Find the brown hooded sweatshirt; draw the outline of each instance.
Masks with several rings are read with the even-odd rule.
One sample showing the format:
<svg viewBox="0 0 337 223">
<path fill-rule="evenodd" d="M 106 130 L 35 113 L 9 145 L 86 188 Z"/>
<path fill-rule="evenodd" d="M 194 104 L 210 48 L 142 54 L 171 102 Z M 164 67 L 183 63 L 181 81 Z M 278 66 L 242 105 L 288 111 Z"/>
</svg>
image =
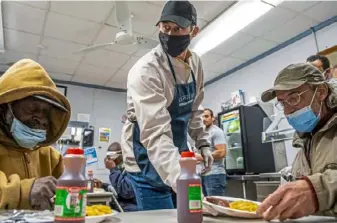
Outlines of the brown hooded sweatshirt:
<svg viewBox="0 0 337 223">
<path fill-rule="evenodd" d="M 68 112 L 61 111 L 56 108 L 51 110 L 50 115 L 50 129 L 47 135 L 47 140 L 34 149 L 27 149 L 19 146 L 14 139 L 10 138 L 0 129 L 0 209 L 31 209 L 29 199 L 31 188 L 36 178 L 51 176 L 57 178 L 63 173 L 63 164 L 61 154 L 50 146 L 58 140 L 66 128 L 70 118 L 70 105 L 67 99 L 57 90 L 56 86 L 42 66 L 32 60 L 24 59 L 16 63 L 6 71 L 4 75 L 0 77 L 0 104 L 4 104 L 19 100 L 29 96 L 38 95 L 43 95 L 58 102 L 66 108 Z"/>
</svg>

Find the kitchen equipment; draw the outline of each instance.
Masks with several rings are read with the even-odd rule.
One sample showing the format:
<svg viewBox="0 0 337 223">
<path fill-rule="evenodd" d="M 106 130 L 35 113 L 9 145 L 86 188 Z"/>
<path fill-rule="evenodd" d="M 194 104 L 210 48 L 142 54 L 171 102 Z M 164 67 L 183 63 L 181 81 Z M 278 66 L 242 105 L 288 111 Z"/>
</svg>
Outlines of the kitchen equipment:
<svg viewBox="0 0 337 223">
<path fill-rule="evenodd" d="M 262 173 L 275 172 L 275 167 L 273 149 L 271 143 L 262 143 L 261 138 L 261 134 L 263 130 L 263 119 L 268 117 L 264 110 L 258 102 L 249 106 L 241 106 L 222 112 L 218 114 L 219 126 L 224 132 L 226 138 L 227 144 L 226 167 L 226 173 L 231 174 Z"/>
<path fill-rule="evenodd" d="M 261 202 L 266 198 L 272 193 L 275 192 L 280 185 L 280 181 L 255 181 L 257 196 L 257 201 Z"/>
</svg>

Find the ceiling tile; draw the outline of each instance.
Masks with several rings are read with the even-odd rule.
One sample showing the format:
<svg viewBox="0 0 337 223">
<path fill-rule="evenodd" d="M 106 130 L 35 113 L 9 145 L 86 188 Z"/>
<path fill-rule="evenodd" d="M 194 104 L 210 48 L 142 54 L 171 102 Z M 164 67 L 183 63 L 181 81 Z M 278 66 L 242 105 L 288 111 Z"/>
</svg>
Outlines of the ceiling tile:
<svg viewBox="0 0 337 223">
<path fill-rule="evenodd" d="M 103 76 L 109 78 L 110 78 L 115 74 L 118 69 L 119 68 L 104 67 L 94 66 L 89 64 L 81 63 L 77 69 L 75 73 L 78 76 L 88 76 L 88 77 L 92 76 L 94 77 L 99 76 Z"/>
<path fill-rule="evenodd" d="M 253 40 L 254 38 L 253 36 L 243 33 L 238 32 L 229 39 L 225 41 L 210 52 L 226 56 L 231 54 L 231 53 L 245 45 Z"/>
<path fill-rule="evenodd" d="M 245 60 L 237 59 L 238 58 L 228 57 L 229 56 L 225 57 L 211 66 L 207 66 L 203 69 L 214 72 L 221 74 L 224 73 L 229 70 L 235 67 L 244 62 L 245 62 Z"/>
<path fill-rule="evenodd" d="M 45 55 L 57 58 L 76 61 L 80 61 L 84 56 L 84 54 L 74 54 L 75 51 L 81 48 L 85 47 L 85 45 L 62 40 L 58 40 L 53 38 L 48 37 L 44 37 L 42 44 L 45 48 L 41 49 L 41 52 L 40 50 L 41 55 Z"/>
<path fill-rule="evenodd" d="M 31 59 L 35 61 L 37 61 L 37 56 L 34 54 L 29 53 L 25 53 L 10 51 L 5 51 L 5 53 L 1 54 L 0 55 L 0 59 L 1 63 L 14 63 L 22 59 Z"/>
<path fill-rule="evenodd" d="M 105 84 L 105 86 L 114 88 L 123 89 L 127 89 L 127 83 L 125 82 L 115 82 L 111 80 Z"/>
<path fill-rule="evenodd" d="M 39 56 L 39 62 L 47 71 L 48 72 L 62 73 L 67 74 L 73 74 L 78 64 L 78 62 L 67 60 L 58 59 L 43 55 L 44 56 Z"/>
<path fill-rule="evenodd" d="M 7 70 L 10 66 L 6 65 L 7 64 L 2 64 L 1 62 L 0 67 L 0 72 L 6 72 Z"/>
<path fill-rule="evenodd" d="M 319 2 L 317 1 L 283 1 L 278 7 L 286 8 L 287 9 L 291 9 L 292 11 L 299 12 L 301 13 L 317 4 Z"/>
<path fill-rule="evenodd" d="M 97 44 L 109 43 L 114 41 L 116 37 L 116 34 L 121 31 L 117 28 L 105 25 L 103 29 L 100 32 L 97 38 L 94 43 Z M 138 46 L 134 45 L 124 46 L 114 45 L 106 48 L 108 50 L 110 50 L 116 52 L 125 53 L 130 55 L 134 53 L 138 50 Z"/>
<path fill-rule="evenodd" d="M 113 77 L 112 77 L 111 81 L 122 83 L 126 82 L 127 80 L 128 72 L 129 72 L 128 70 L 120 69 L 120 71 L 119 69 Z"/>
<path fill-rule="evenodd" d="M 105 50 L 97 50 L 87 54 L 84 59 L 84 60 L 86 63 L 99 66 L 116 68 L 120 67 L 129 59 L 129 55 L 114 52 Z"/>
<path fill-rule="evenodd" d="M 127 70 L 127 71 L 131 69 L 134 65 L 140 58 L 141 57 L 136 57 L 132 56 L 126 63 L 122 68 L 122 69 Z"/>
<path fill-rule="evenodd" d="M 142 48 L 138 50 L 134 55 L 134 56 L 141 57 L 145 55 L 146 54 L 152 50 L 150 49 L 146 49 Z"/>
<path fill-rule="evenodd" d="M 201 59 L 203 67 L 210 66 L 223 58 L 225 56 L 217 54 L 208 52 L 208 53 L 205 54 L 201 56 Z"/>
<path fill-rule="evenodd" d="M 151 38 L 159 41 L 158 38 L 159 40 L 159 29 L 155 29 L 157 30 L 151 35 Z"/>
<path fill-rule="evenodd" d="M 134 32 L 139 33 L 143 35 L 149 36 L 154 33 L 156 29 L 157 29 L 155 25 L 156 23 L 159 19 L 161 14 L 162 9 L 163 8 L 155 4 L 151 4 L 147 2 L 141 1 L 128 1 L 129 10 L 134 16 L 132 20 L 132 28 Z M 116 20 L 116 15 L 115 11 L 114 11 L 107 21 L 108 24 L 113 26 L 118 27 L 118 24 Z"/>
<path fill-rule="evenodd" d="M 267 33 L 263 35 L 264 38 L 270 40 L 280 43 L 284 42 L 307 30 L 311 27 L 317 24 L 317 21 L 314 20 L 308 17 L 303 15 L 299 15 L 286 23 Z"/>
<path fill-rule="evenodd" d="M 266 40 L 260 38 L 256 38 L 256 39 L 246 45 L 238 50 L 231 54 L 233 57 L 245 60 L 247 60 L 251 59 L 268 50 L 278 45 L 277 43 Z"/>
<path fill-rule="evenodd" d="M 4 27 L 18 30 L 36 34 L 41 34 L 44 22 L 46 11 L 10 1 L 2 1 L 2 5 L 3 21 Z"/>
<path fill-rule="evenodd" d="M 205 20 L 201 19 L 198 19 L 197 22 L 198 27 L 201 29 L 205 27 L 209 22 Z"/>
<path fill-rule="evenodd" d="M 267 14 L 266 14 L 258 19 L 248 26 L 241 30 L 242 32 L 247 33 L 254 36 L 261 36 L 267 32 L 276 28 L 295 17 L 298 14 L 294 12 L 289 10 L 278 7 L 271 9 Z"/>
<path fill-rule="evenodd" d="M 337 1 L 324 1 L 320 3 L 307 10 L 303 13 L 305 15 L 321 22 L 323 22 L 337 15 Z"/>
<path fill-rule="evenodd" d="M 72 75 L 59 73 L 48 72 L 49 76 L 54 80 L 58 80 L 69 81 L 71 80 L 73 76 Z"/>
<path fill-rule="evenodd" d="M 31 1 L 23 0 L 25 1 L 20 0 L 22 1 L 15 1 L 18 2 L 20 4 L 28 5 L 33 7 L 41 9 L 46 10 L 50 7 L 49 6 L 50 1 L 48 0 Z"/>
<path fill-rule="evenodd" d="M 154 4 L 162 8 L 164 7 L 167 1 L 154 1 L 150 0 L 152 1 L 145 1 L 150 4 Z"/>
<path fill-rule="evenodd" d="M 4 30 L 5 44 L 5 49 L 10 50 L 21 52 L 31 53 L 36 54 L 38 53 L 38 45 L 40 40 L 40 36 L 38 35 L 22 32 L 5 28 Z"/>
<path fill-rule="evenodd" d="M 96 85 L 104 85 L 109 79 L 109 77 L 105 76 L 91 76 L 75 75 L 72 79 L 72 81 L 82 83 Z"/>
<path fill-rule="evenodd" d="M 210 22 L 211 21 L 216 17 L 223 12 L 235 2 L 233 1 L 199 1 L 193 0 L 195 1 L 190 1 L 195 7 L 197 11 L 198 17 L 202 19 Z"/>
<path fill-rule="evenodd" d="M 87 20 L 98 22 L 100 23 L 104 21 L 115 4 L 111 1 L 52 1 L 51 4 L 51 9 L 49 10 L 56 12 L 74 17 Z"/>
<path fill-rule="evenodd" d="M 47 19 L 45 31 L 45 36 L 52 37 L 60 39 L 67 40 L 83 44 L 89 44 L 93 39 L 97 33 L 100 27 L 98 23 L 87 21 L 79 19 L 64 15 L 59 14 L 52 12 L 50 12 Z"/>
</svg>

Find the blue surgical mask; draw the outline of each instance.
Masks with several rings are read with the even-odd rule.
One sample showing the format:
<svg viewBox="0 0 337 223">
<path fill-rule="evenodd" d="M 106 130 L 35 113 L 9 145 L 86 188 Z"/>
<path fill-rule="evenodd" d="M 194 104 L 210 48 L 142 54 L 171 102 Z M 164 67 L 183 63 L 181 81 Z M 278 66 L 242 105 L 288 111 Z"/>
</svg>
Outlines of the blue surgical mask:
<svg viewBox="0 0 337 223">
<path fill-rule="evenodd" d="M 46 130 L 38 129 L 33 129 L 25 125 L 17 119 L 14 115 L 10 106 L 9 107 L 11 114 L 12 112 L 13 120 L 11 126 L 11 132 L 13 137 L 17 143 L 19 145 L 24 148 L 32 149 L 36 147 L 39 143 L 44 142 L 46 139 Z"/>
<path fill-rule="evenodd" d="M 287 119 L 289 123 L 297 132 L 306 133 L 312 132 L 317 125 L 320 119 L 320 114 L 316 115 L 313 111 L 311 107 L 316 91 L 315 92 L 315 93 L 310 104 L 310 105 L 307 106 L 291 114 L 286 116 Z M 321 106 L 322 108 L 322 104 L 321 102 Z"/>
</svg>

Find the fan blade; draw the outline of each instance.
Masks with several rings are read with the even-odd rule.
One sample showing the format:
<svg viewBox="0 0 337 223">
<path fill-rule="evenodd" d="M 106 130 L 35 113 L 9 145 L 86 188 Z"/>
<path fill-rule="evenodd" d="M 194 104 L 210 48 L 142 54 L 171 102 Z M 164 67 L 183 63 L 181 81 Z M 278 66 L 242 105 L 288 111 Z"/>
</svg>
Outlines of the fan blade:
<svg viewBox="0 0 337 223">
<path fill-rule="evenodd" d="M 95 45 L 87 47 L 80 49 L 79 50 L 74 52 L 74 54 L 85 53 L 97 50 L 103 48 L 105 48 L 111 45 L 113 45 L 116 43 L 114 42 L 110 42 L 112 43 L 107 43 Z"/>
<path fill-rule="evenodd" d="M 131 18 L 132 20 L 131 14 L 129 10 L 128 3 L 127 1 L 115 1 L 116 18 L 120 29 L 125 32 L 132 36 L 132 23 Z"/>
<path fill-rule="evenodd" d="M 159 41 L 154 40 L 149 38 L 143 37 L 137 37 L 136 40 L 136 44 L 146 49 L 151 49 L 155 47 L 159 44 Z"/>
</svg>

